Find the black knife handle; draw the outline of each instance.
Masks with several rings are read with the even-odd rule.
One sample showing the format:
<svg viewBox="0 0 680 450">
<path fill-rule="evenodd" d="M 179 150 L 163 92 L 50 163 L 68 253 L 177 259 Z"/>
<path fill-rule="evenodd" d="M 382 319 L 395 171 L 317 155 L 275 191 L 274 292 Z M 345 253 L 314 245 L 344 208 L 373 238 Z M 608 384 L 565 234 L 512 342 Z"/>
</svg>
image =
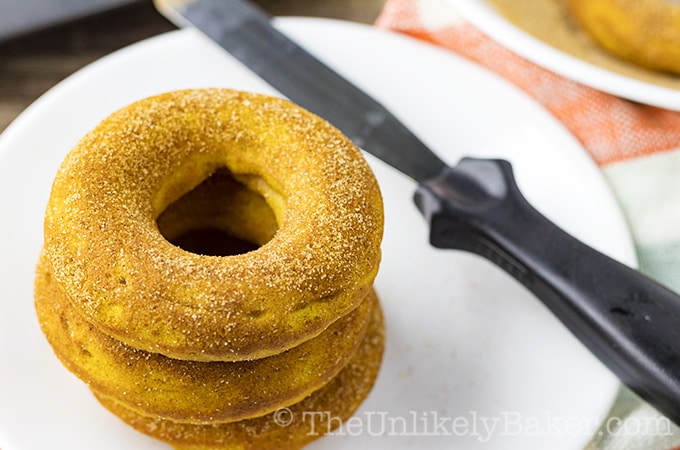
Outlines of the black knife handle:
<svg viewBox="0 0 680 450">
<path fill-rule="evenodd" d="M 580 242 L 548 220 L 532 207 L 521 194 L 515 182 L 511 165 L 507 161 L 465 158 L 457 166 L 447 168 L 438 176 L 421 184 L 415 194 L 415 203 L 431 225 L 430 243 L 436 247 L 471 251 L 491 260 L 518 280 L 532 292 L 604 363 L 628 386 L 673 421 L 680 424 L 680 297 L 653 280 Z"/>
</svg>

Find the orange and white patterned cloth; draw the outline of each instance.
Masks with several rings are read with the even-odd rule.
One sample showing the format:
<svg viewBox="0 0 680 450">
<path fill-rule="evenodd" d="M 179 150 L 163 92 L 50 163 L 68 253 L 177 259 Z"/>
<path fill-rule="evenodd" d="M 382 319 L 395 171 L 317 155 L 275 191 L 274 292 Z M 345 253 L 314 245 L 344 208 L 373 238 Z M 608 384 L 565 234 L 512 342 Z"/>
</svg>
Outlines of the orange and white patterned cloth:
<svg viewBox="0 0 680 450">
<path fill-rule="evenodd" d="M 499 44 L 459 17 L 449 2 L 442 0 L 388 0 L 375 26 L 410 35 L 446 48 L 499 74 L 539 102 L 571 131 L 601 169 L 618 199 L 629 224 L 636 247 L 641 270 L 680 293 L 680 113 L 639 104 L 601 92 L 560 76 L 521 57 Z M 668 429 L 648 433 L 631 431 L 627 424 L 637 424 L 658 418 L 658 413 L 624 387 L 610 414 L 611 420 L 597 432 L 586 450 L 680 450 L 680 429 L 670 424 Z"/>
</svg>

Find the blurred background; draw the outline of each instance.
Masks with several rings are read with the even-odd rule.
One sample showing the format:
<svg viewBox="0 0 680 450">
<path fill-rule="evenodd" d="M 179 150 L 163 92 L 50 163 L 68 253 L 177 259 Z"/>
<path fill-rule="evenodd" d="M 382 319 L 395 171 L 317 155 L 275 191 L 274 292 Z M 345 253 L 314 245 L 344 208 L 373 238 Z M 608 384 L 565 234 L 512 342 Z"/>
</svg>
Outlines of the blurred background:
<svg viewBox="0 0 680 450">
<path fill-rule="evenodd" d="M 0 133 L 25 108 L 53 85 L 84 66 L 111 52 L 143 39 L 172 30 L 177 28 L 156 12 L 151 0 L 0 0 Z M 372 24 L 386 0 L 255 0 L 259 4 L 273 15 L 326 17 Z"/>
</svg>

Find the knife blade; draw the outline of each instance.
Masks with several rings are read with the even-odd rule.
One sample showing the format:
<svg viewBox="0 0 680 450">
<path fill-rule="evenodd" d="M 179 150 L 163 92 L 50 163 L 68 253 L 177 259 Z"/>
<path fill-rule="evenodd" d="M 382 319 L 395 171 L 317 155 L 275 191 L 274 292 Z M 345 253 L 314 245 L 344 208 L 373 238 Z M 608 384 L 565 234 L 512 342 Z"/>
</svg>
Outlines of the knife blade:
<svg viewBox="0 0 680 450">
<path fill-rule="evenodd" d="M 307 52 L 273 26 L 269 15 L 246 0 L 154 0 L 158 10 L 179 25 L 196 27 L 289 99 L 334 124 L 360 147 L 408 175 L 419 183 L 413 199 L 430 226 L 430 242 L 434 247 L 470 251 L 485 257 L 513 276 L 539 298 L 584 344 L 597 357 L 629 387 L 676 423 L 680 421 L 680 297 L 655 281 L 580 242 L 544 217 L 525 200 L 515 182 L 511 166 L 507 161 L 465 158 L 450 168 L 383 106 Z"/>
<path fill-rule="evenodd" d="M 359 147 L 366 148 L 377 157 L 418 181 L 423 181 L 441 172 L 447 165 L 419 140 L 410 130 L 402 126 L 386 108 L 352 84 L 348 82 L 309 53 L 272 27 L 269 16 L 253 4 L 239 1 L 211 0 L 192 1 L 178 0 L 157 1 L 158 8 L 175 21 L 181 23 L 201 24 L 198 28 L 230 53 L 246 66 L 293 102 L 333 123 Z M 394 150 L 403 146 L 417 148 L 418 152 L 406 152 L 396 156 Z M 294 72 L 296 77 L 289 76 Z"/>
</svg>

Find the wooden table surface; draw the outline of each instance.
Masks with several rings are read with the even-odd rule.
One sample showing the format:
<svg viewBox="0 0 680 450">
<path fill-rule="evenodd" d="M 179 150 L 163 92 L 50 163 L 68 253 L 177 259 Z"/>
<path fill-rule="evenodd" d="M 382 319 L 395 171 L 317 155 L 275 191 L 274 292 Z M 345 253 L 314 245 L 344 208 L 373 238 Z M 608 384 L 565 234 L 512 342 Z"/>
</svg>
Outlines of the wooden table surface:
<svg viewBox="0 0 680 450">
<path fill-rule="evenodd" d="M 150 1 L 144 1 L 96 17 L 61 26 L 0 44 L 0 133 L 22 111 L 43 93 L 58 82 L 89 63 L 109 53 L 135 42 L 177 28 L 156 12 Z M 257 0 L 257 2 L 274 15 L 327 17 L 366 23 L 372 23 L 380 12 L 385 0 Z"/>
</svg>

